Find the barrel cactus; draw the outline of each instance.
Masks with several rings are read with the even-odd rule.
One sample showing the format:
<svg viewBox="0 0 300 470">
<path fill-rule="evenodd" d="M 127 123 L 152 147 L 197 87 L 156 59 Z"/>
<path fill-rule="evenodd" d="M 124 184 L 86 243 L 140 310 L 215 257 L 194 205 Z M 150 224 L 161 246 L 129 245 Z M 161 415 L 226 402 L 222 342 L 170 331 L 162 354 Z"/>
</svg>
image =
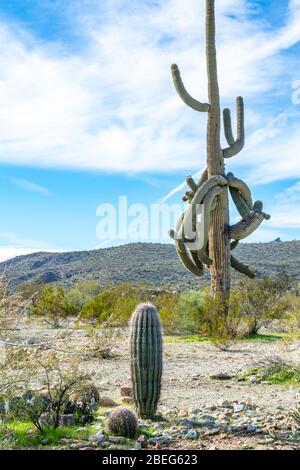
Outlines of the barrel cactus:
<svg viewBox="0 0 300 470">
<path fill-rule="evenodd" d="M 162 334 L 160 321 L 155 306 L 147 303 L 138 305 L 132 317 L 131 326 L 131 375 L 133 387 L 133 398 L 140 417 L 150 419 L 154 417 L 156 412 L 161 390 L 162 364 Z"/>
<path fill-rule="evenodd" d="M 108 428 L 110 432 L 116 435 L 123 436 L 129 438 L 133 438 L 136 436 L 137 428 L 137 419 L 133 411 L 128 408 L 123 407 L 119 407 L 113 411 L 109 417 L 108 424 Z"/>
</svg>

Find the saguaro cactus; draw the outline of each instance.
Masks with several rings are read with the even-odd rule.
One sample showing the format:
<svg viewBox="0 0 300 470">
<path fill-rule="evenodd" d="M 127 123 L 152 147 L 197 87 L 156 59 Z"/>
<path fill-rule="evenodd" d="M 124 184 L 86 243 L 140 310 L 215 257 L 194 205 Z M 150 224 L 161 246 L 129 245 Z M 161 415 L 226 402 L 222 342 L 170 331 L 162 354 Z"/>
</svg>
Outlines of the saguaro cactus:
<svg viewBox="0 0 300 470">
<path fill-rule="evenodd" d="M 155 307 L 151 304 L 139 304 L 133 314 L 131 325 L 131 375 L 133 387 L 133 398 L 140 417 L 149 419 L 154 417 L 156 411 L 161 389 L 162 363 L 162 337 L 160 321 Z"/>
<path fill-rule="evenodd" d="M 183 200 L 190 204 L 187 210 L 179 220 L 175 231 L 171 230 L 170 235 L 175 241 L 178 254 L 185 267 L 195 275 L 202 276 L 206 265 L 210 270 L 211 276 L 211 289 L 213 295 L 221 295 L 225 301 L 229 298 L 231 279 L 231 273 L 230 266 L 242 273 L 254 278 L 256 273 L 235 259 L 231 254 L 231 250 L 237 245 L 238 241 L 248 236 L 265 220 L 271 217 L 262 211 L 263 205 L 259 200 L 253 204 L 250 190 L 244 182 L 234 177 L 232 173 L 225 174 L 224 159 L 230 158 L 238 154 L 243 149 L 245 141 L 244 120 L 244 104 L 242 96 L 237 98 L 237 139 L 233 136 L 230 109 L 223 110 L 223 120 L 225 136 L 228 144 L 228 148 L 222 149 L 220 141 L 221 121 L 221 113 L 217 69 L 217 62 L 215 38 L 215 0 L 206 0 L 206 50 L 209 103 L 202 103 L 191 97 L 184 87 L 177 64 L 172 65 L 172 74 L 175 87 L 182 100 L 195 111 L 208 113 L 207 140 L 207 168 L 197 184 L 190 175 L 186 180 L 190 190 L 185 193 Z M 242 219 L 237 225 L 230 226 L 229 213 L 228 189 Z M 187 236 L 187 226 L 190 221 L 195 233 L 193 239 Z M 198 209 L 199 205 L 203 205 L 200 224 L 197 221 Z"/>
</svg>

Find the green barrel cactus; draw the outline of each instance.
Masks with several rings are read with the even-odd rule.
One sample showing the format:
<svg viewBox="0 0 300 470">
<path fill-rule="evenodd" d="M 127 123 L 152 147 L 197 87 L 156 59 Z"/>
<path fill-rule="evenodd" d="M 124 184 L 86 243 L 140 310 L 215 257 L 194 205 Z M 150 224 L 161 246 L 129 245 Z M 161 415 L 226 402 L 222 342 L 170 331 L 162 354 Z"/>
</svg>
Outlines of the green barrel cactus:
<svg viewBox="0 0 300 470">
<path fill-rule="evenodd" d="M 160 320 L 156 308 L 152 304 L 146 303 L 138 305 L 132 316 L 130 345 L 131 349 L 131 375 L 133 387 L 133 397 L 138 413 L 141 418 L 152 419 L 155 415 L 161 391 L 162 363 L 162 334 Z"/>
</svg>

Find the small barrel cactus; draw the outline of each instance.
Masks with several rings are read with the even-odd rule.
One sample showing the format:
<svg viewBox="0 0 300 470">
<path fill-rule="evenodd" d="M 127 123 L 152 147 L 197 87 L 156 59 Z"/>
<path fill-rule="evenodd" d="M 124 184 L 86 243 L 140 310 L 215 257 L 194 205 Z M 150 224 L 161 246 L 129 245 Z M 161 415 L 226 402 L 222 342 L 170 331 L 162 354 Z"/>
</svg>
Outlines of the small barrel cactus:
<svg viewBox="0 0 300 470">
<path fill-rule="evenodd" d="M 162 364 L 162 337 L 160 321 L 155 306 L 147 303 L 138 305 L 132 317 L 131 324 L 131 374 L 133 389 L 133 398 L 140 417 L 150 419 L 154 417 L 156 412 L 161 390 Z"/>
<path fill-rule="evenodd" d="M 137 424 L 137 419 L 133 411 L 128 408 L 123 407 L 119 407 L 112 412 L 109 418 L 108 423 L 108 428 L 110 432 L 116 435 L 123 436 L 129 438 L 133 438 L 136 436 L 137 428 L 138 422 Z"/>
</svg>

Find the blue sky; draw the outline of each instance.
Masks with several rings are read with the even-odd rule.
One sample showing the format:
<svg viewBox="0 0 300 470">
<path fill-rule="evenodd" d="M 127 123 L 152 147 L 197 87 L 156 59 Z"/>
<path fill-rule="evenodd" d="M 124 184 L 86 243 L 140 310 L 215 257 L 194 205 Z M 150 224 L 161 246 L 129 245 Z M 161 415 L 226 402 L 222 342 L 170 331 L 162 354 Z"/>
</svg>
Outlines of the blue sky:
<svg viewBox="0 0 300 470">
<path fill-rule="evenodd" d="M 197 173 L 205 164 L 205 138 L 206 116 L 195 112 L 184 106 L 174 92 L 170 71 L 170 63 L 178 62 L 188 90 L 198 99 L 207 100 L 204 48 L 204 0 L 101 0 L 0 0 L 0 194 L 1 200 L 0 259 L 37 250 L 90 249 L 100 245 L 123 243 L 131 239 L 98 240 L 96 230 L 99 219 L 95 213 L 100 203 L 117 204 L 119 195 L 127 195 L 129 203 L 141 203 L 147 206 L 163 198 L 182 183 L 186 175 Z M 227 162 L 227 169 L 247 181 L 252 188 L 254 199 L 262 199 L 272 218 L 251 237 L 251 241 L 269 241 L 279 236 L 284 240 L 299 238 L 300 218 L 300 62 L 300 0 L 278 1 L 217 0 L 218 49 L 219 77 L 223 107 L 229 106 L 235 113 L 235 97 L 241 94 L 245 98 L 247 143 L 242 153 Z M 182 190 L 167 199 L 171 204 L 180 202 Z"/>
</svg>

